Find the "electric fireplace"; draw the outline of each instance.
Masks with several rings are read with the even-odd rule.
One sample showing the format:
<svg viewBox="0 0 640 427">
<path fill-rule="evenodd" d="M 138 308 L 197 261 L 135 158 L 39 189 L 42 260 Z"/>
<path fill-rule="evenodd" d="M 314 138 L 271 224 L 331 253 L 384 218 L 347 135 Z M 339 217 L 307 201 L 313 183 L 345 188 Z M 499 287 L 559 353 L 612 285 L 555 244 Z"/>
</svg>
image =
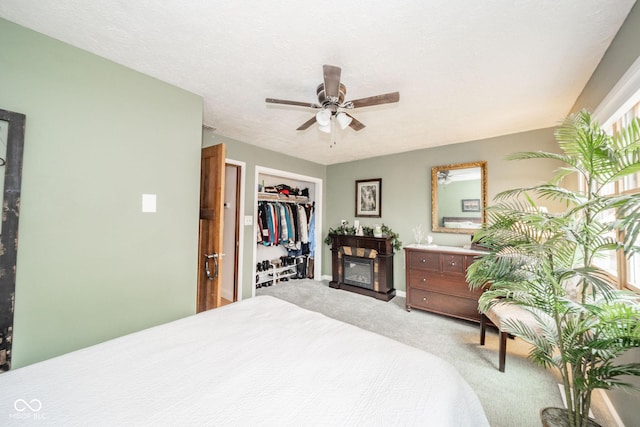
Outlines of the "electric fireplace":
<svg viewBox="0 0 640 427">
<path fill-rule="evenodd" d="M 343 257 L 344 283 L 347 284 L 373 290 L 374 268 L 374 259 L 368 258 L 355 257 L 347 255 Z"/>
<path fill-rule="evenodd" d="M 342 289 L 370 296 L 387 301 L 394 297 L 396 292 L 393 286 L 393 258 L 394 252 L 391 243 L 391 239 L 384 237 L 380 238 L 361 236 L 332 234 L 332 274 L 333 280 L 329 283 L 330 287 Z"/>
</svg>

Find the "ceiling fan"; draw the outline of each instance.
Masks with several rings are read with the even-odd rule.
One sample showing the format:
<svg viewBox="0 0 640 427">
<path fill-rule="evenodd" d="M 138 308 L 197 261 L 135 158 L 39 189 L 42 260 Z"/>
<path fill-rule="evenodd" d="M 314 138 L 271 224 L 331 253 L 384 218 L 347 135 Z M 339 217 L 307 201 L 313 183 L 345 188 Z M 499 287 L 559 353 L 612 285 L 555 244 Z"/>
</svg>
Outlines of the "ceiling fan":
<svg viewBox="0 0 640 427">
<path fill-rule="evenodd" d="M 355 108 L 398 102 L 399 98 L 399 92 L 395 92 L 358 99 L 345 102 L 346 88 L 340 81 L 341 71 L 340 67 L 329 65 L 323 65 L 323 72 L 324 82 L 318 86 L 317 91 L 318 103 L 308 103 L 270 98 L 266 98 L 266 103 L 300 106 L 320 110 L 317 114 L 301 125 L 296 130 L 305 130 L 317 122 L 321 131 L 329 133 L 331 129 L 331 120 L 335 119 L 343 130 L 348 126 L 358 132 L 366 126 L 348 113 Z"/>
<path fill-rule="evenodd" d="M 442 184 L 445 185 L 449 183 L 451 181 L 450 170 L 442 170 L 444 171 L 439 171 L 437 174 L 437 180 L 438 184 Z"/>
</svg>

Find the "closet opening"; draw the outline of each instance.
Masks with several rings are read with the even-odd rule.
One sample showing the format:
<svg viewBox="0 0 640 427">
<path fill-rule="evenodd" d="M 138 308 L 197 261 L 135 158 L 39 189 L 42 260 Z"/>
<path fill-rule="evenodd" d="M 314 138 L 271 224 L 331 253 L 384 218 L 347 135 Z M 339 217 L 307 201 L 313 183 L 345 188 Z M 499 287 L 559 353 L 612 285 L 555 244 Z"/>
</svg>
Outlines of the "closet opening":
<svg viewBox="0 0 640 427">
<path fill-rule="evenodd" d="M 252 283 L 252 296 L 258 288 L 275 285 L 281 282 L 306 278 L 320 280 L 321 273 L 322 227 L 321 213 L 322 189 L 322 179 L 256 166 L 254 228 L 254 271 Z"/>
</svg>

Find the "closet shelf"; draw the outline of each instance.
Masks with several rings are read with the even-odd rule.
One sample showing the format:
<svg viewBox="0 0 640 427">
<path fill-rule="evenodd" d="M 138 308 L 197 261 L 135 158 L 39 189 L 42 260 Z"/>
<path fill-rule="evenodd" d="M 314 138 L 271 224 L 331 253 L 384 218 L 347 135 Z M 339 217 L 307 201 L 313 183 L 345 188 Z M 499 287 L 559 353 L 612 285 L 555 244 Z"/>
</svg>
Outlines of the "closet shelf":
<svg viewBox="0 0 640 427">
<path fill-rule="evenodd" d="M 258 192 L 258 201 L 273 201 L 289 203 L 305 203 L 309 202 L 309 198 L 305 196 L 297 196 L 293 195 L 289 196 L 283 194 L 275 193 Z"/>
</svg>

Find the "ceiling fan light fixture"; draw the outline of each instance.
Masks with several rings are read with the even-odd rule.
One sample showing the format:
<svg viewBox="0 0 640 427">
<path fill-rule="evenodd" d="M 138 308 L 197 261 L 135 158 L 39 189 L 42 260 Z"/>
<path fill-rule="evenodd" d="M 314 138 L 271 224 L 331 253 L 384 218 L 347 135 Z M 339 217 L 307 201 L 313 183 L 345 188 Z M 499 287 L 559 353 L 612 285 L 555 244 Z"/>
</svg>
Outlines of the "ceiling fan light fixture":
<svg viewBox="0 0 640 427">
<path fill-rule="evenodd" d="M 325 125 L 319 124 L 319 126 L 318 127 L 321 132 L 327 133 L 331 133 L 331 131 L 332 127 L 330 122 L 327 122 L 329 123 Z"/>
<path fill-rule="evenodd" d="M 320 127 L 329 127 L 330 129 L 330 123 L 332 112 L 328 109 L 324 109 L 322 110 L 316 114 L 316 120 Z"/>
<path fill-rule="evenodd" d="M 350 116 L 343 112 L 339 112 L 336 116 L 336 118 L 340 126 L 343 130 L 347 128 L 350 124 L 352 122 L 352 118 Z"/>
</svg>

